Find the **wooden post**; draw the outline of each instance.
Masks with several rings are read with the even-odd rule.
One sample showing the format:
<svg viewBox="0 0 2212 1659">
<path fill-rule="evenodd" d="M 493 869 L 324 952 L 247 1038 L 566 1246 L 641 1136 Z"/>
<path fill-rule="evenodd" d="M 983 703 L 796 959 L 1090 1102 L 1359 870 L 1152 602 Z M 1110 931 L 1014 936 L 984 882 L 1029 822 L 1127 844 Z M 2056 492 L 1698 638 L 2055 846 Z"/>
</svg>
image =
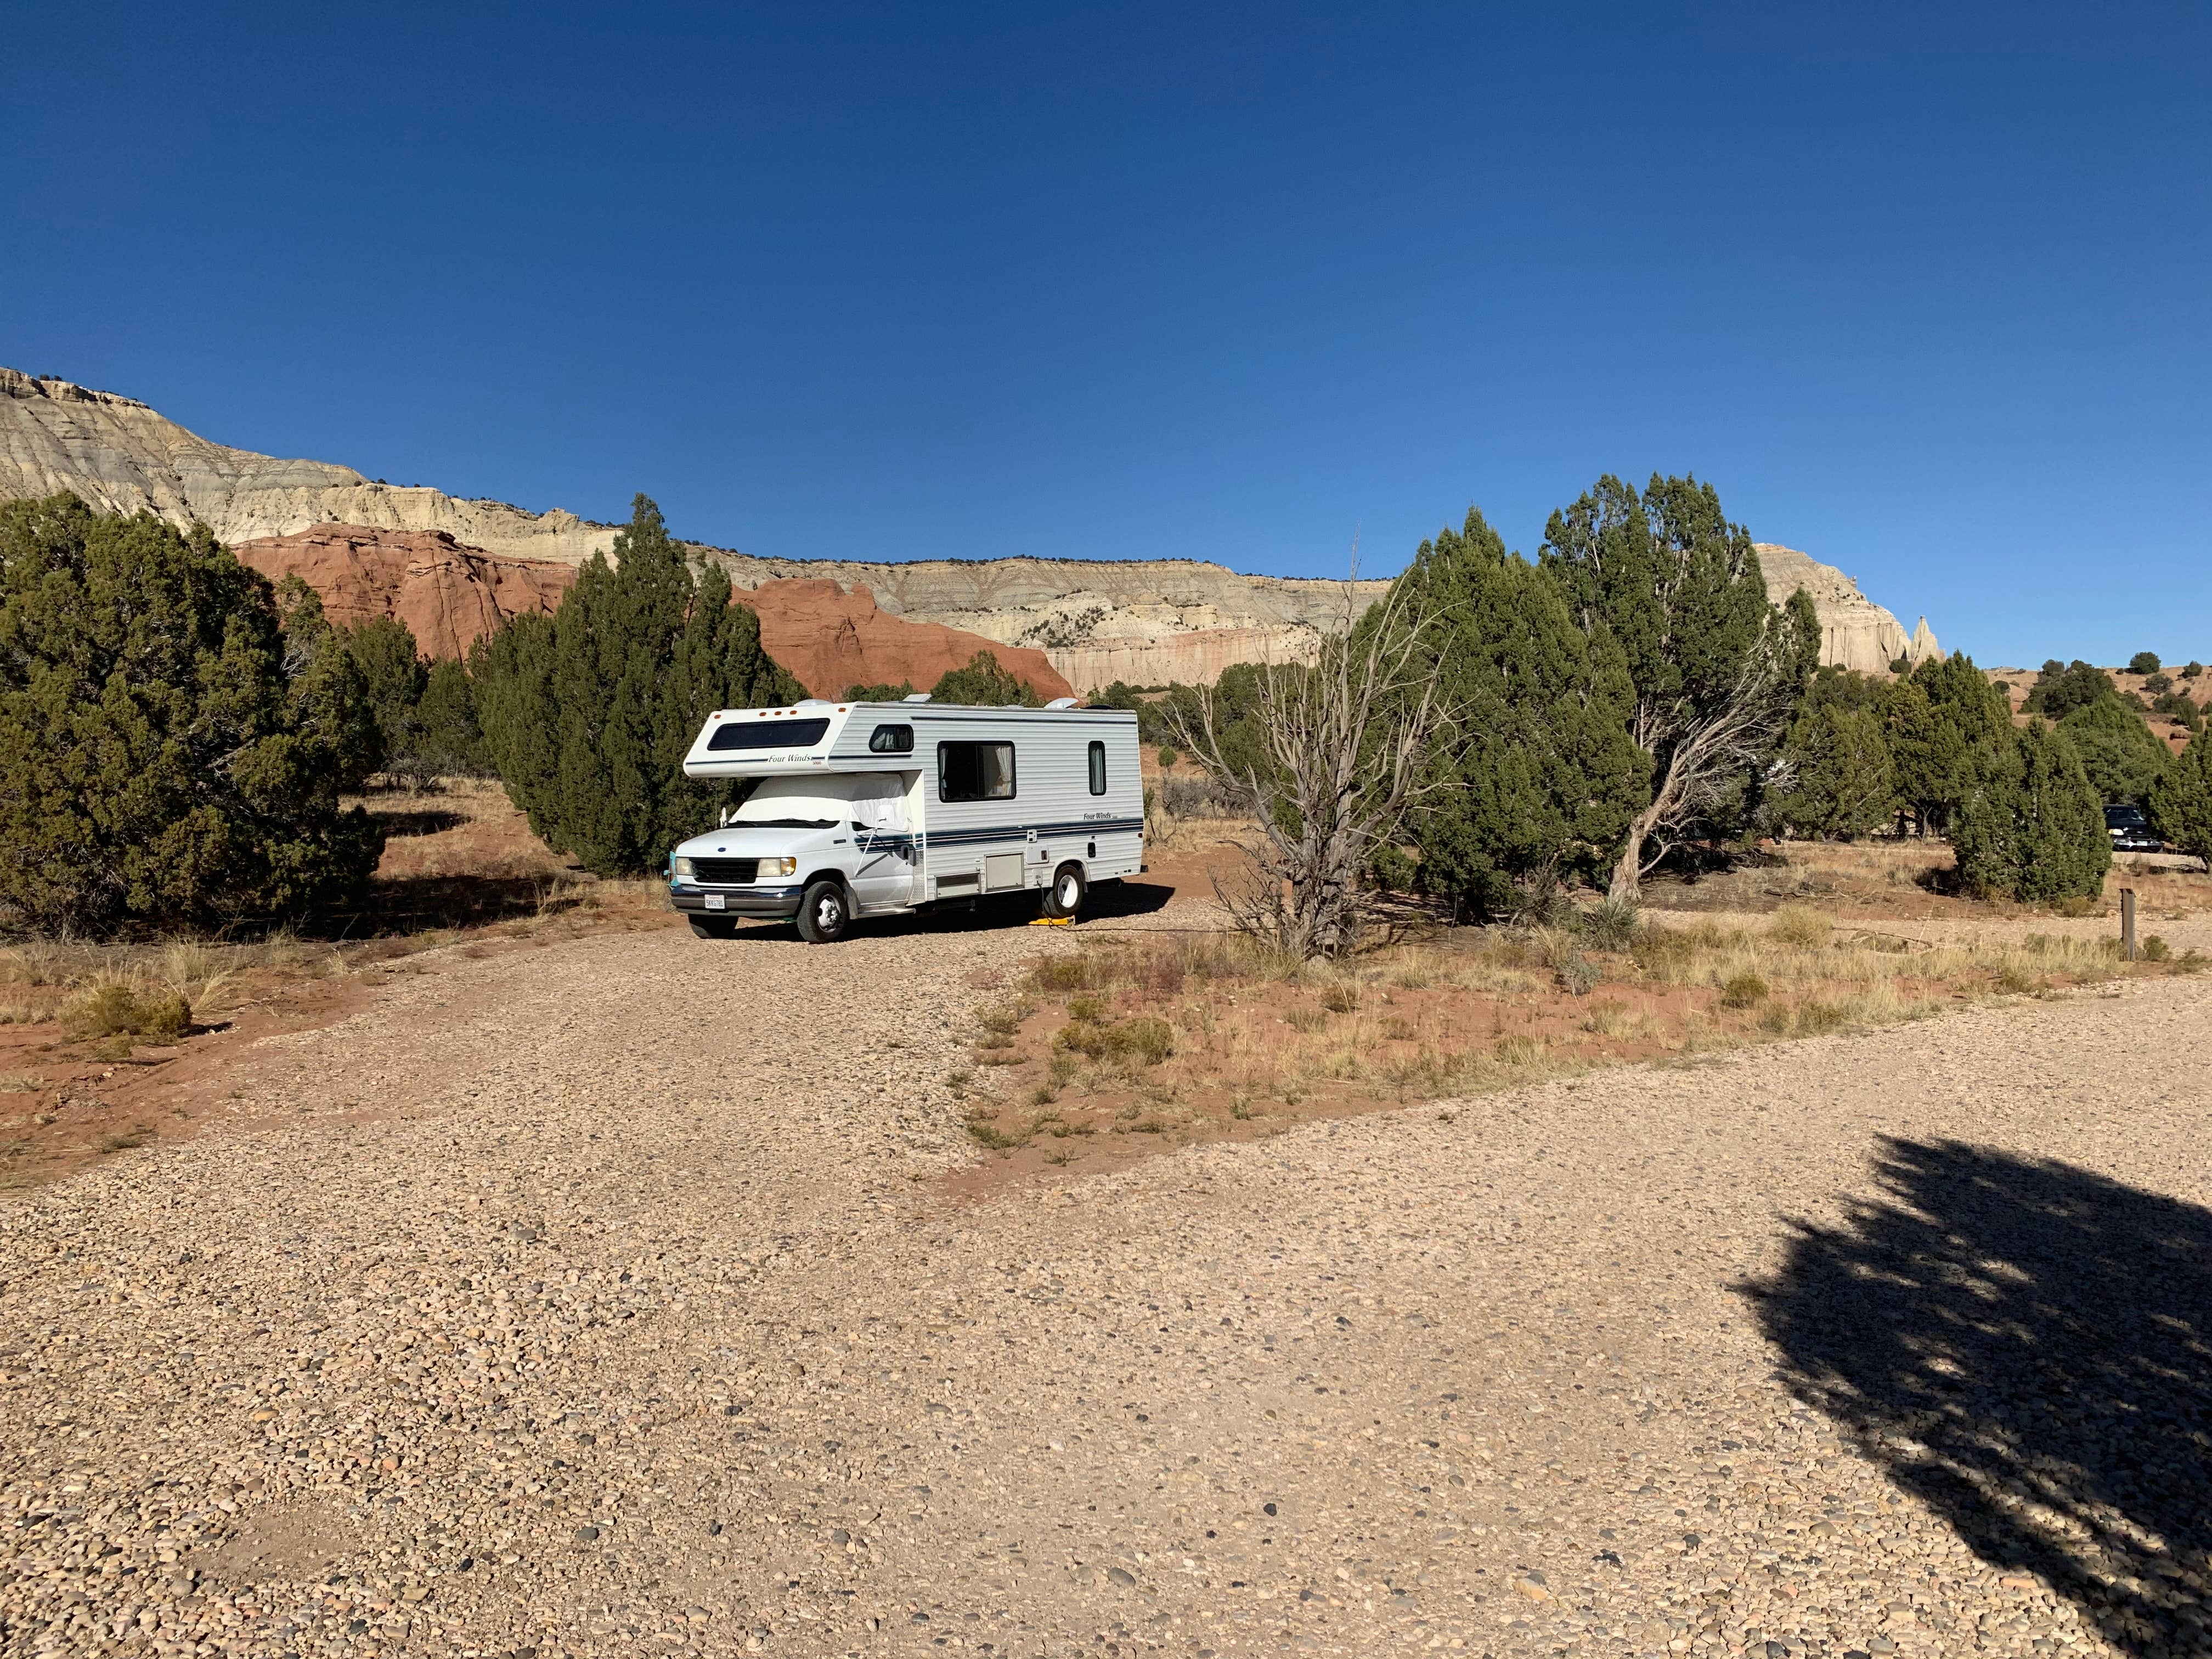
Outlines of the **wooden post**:
<svg viewBox="0 0 2212 1659">
<path fill-rule="evenodd" d="M 2136 927 L 2136 893 L 2132 888 L 2123 888 L 2121 891 L 2122 939 L 2124 959 L 2131 963 L 2137 959 Z"/>
</svg>

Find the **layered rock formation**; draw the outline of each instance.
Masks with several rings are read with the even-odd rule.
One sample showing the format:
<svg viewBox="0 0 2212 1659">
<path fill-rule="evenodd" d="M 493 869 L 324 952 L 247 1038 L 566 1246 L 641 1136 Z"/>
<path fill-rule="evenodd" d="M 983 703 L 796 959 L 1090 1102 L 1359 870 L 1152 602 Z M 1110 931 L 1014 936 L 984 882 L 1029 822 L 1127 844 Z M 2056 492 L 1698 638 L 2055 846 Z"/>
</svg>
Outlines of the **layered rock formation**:
<svg viewBox="0 0 2212 1659">
<path fill-rule="evenodd" d="M 1119 680 L 1139 686 L 1209 681 L 1236 662 L 1310 659 L 1322 632 L 1364 612 L 1389 586 L 1381 580 L 1346 585 L 1328 580 L 1246 576 L 1209 562 L 1184 560 L 1093 562 L 1013 558 L 982 562 L 936 561 L 896 563 L 769 560 L 708 550 L 743 586 L 779 579 L 828 580 L 871 592 L 881 610 L 900 617 L 963 629 L 998 643 L 1036 648 L 1077 690 L 1086 694 Z"/>
<path fill-rule="evenodd" d="M 407 624 L 425 655 L 463 658 L 476 640 L 519 614 L 551 614 L 576 580 L 577 566 L 553 562 L 501 558 L 462 545 L 444 532 L 412 532 L 342 524 L 323 524 L 293 535 L 255 538 L 235 544 L 236 556 L 276 584 L 295 574 L 315 590 L 331 622 L 345 626 L 375 617 L 395 617 Z"/>
<path fill-rule="evenodd" d="M 1853 579 L 1838 568 L 1817 562 L 1805 553 L 1778 544 L 1755 544 L 1771 601 L 1784 604 L 1796 590 L 1808 592 L 1822 627 L 1821 662 L 1868 672 L 1885 673 L 1899 656 L 1913 665 L 1942 653 L 1923 616 L 1910 636 L 1892 612 L 1866 599 Z"/>
<path fill-rule="evenodd" d="M 1322 632 L 1366 610 L 1388 584 L 1340 582 L 1243 575 L 1213 563 L 1181 559 L 1085 562 L 1033 558 L 901 563 L 769 560 L 694 544 L 697 555 L 720 562 L 747 591 L 791 580 L 813 584 L 819 617 L 791 623 L 794 672 L 827 696 L 855 681 L 934 680 L 921 670 L 846 672 L 854 662 L 922 662 L 927 652 L 890 651 L 882 621 L 930 624 L 985 643 L 1039 653 L 1057 681 L 1087 693 L 1118 679 L 1141 686 L 1211 680 L 1237 661 L 1307 659 Z M 67 488 L 102 508 L 155 511 L 181 526 L 198 518 L 229 544 L 261 543 L 329 526 L 443 539 L 452 553 L 404 540 L 388 544 L 395 556 L 574 564 L 611 546 L 615 530 L 558 510 L 536 515 L 499 501 L 458 499 L 434 489 L 375 484 L 344 465 L 272 458 L 206 441 L 133 399 L 0 368 L 0 498 L 41 495 Z M 1771 598 L 1807 590 L 1821 620 L 1823 660 L 1879 673 L 1901 655 L 1913 663 L 1941 653 L 1924 618 L 1911 635 L 1842 572 L 1786 546 L 1759 544 Z M 410 597 L 390 601 L 424 616 L 435 639 L 460 641 L 501 605 L 485 567 L 416 581 Z M 321 557 L 371 559 L 367 547 L 341 556 L 334 546 Z M 763 602 L 763 624 L 786 601 Z"/>
<path fill-rule="evenodd" d="M 774 579 L 735 594 L 735 601 L 750 605 L 759 616 L 763 647 L 817 696 L 837 699 L 853 686 L 906 684 L 926 691 L 945 674 L 969 662 L 979 651 L 991 651 L 1001 665 L 1045 702 L 1074 693 L 1042 653 L 945 626 L 895 617 L 880 610 L 866 586 L 848 591 L 836 581 L 819 579 Z"/>
<path fill-rule="evenodd" d="M 460 545 L 450 535 L 328 523 L 288 536 L 255 538 L 236 545 L 237 557 L 276 583 L 296 574 L 316 591 L 331 621 L 346 626 L 377 616 L 404 621 L 426 655 L 461 658 L 476 640 L 517 615 L 551 615 L 576 580 L 577 565 L 501 557 Z M 764 647 L 817 696 L 838 697 L 854 684 L 909 684 L 924 690 L 985 649 L 1044 701 L 1073 694 L 1042 653 L 957 629 L 894 617 L 879 610 L 865 587 L 850 592 L 828 580 L 771 580 L 734 596 L 759 615 Z"/>
<path fill-rule="evenodd" d="M 322 462 L 273 458 L 205 441 L 135 399 L 0 368 L 0 498 L 36 497 L 69 489 L 102 509 L 125 512 L 149 509 L 183 528 L 197 518 L 227 544 L 295 533 L 326 522 L 451 536 L 461 544 L 503 556 L 578 562 L 611 544 L 614 532 L 560 510 L 537 515 L 499 501 L 461 500 L 428 487 L 397 487 L 370 482 L 351 468 Z"/>
</svg>

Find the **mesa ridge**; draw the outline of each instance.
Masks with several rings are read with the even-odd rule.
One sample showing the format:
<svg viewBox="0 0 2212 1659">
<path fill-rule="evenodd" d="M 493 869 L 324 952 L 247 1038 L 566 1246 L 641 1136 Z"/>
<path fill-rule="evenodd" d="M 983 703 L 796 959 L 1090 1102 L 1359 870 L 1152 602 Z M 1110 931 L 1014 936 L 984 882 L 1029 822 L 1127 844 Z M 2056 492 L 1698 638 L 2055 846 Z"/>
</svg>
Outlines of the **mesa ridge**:
<svg viewBox="0 0 2212 1659">
<path fill-rule="evenodd" d="M 322 592 L 318 573 L 333 569 L 333 532 L 356 537 L 349 571 L 356 584 L 370 565 L 387 574 L 380 601 L 364 590 L 347 593 L 339 608 L 402 616 L 434 654 L 459 654 L 477 631 L 515 611 L 491 597 L 509 592 L 521 608 L 550 608 L 568 585 L 556 570 L 611 549 L 617 529 L 557 508 L 538 514 L 496 500 L 461 498 L 429 486 L 383 484 L 337 463 L 270 457 L 204 440 L 134 398 L 0 367 L 0 500 L 73 491 L 98 509 L 154 512 L 182 528 L 197 520 L 274 580 L 295 571 Z M 1306 659 L 1324 631 L 1370 605 L 1389 583 L 1248 575 L 1210 562 L 1183 559 L 1091 561 L 1042 557 L 898 562 L 778 559 L 687 542 L 695 556 L 722 565 L 735 583 L 811 638 L 825 631 L 842 641 L 805 649 L 852 660 L 860 629 L 887 641 L 884 619 L 936 625 L 991 645 L 1037 652 L 1054 678 L 1085 694 L 1118 680 L 1139 685 L 1209 682 L 1238 661 Z M 1923 617 L 1911 633 L 1843 572 L 1779 544 L 1757 544 L 1772 599 L 1808 591 L 1821 623 L 1823 662 L 1880 673 L 1900 658 L 1913 665 L 1942 653 Z M 856 604 L 831 604 L 815 619 L 797 615 L 791 595 L 767 599 L 772 583 L 833 582 Z M 368 557 L 357 532 L 381 532 L 400 538 L 379 544 L 408 557 Z"/>
</svg>

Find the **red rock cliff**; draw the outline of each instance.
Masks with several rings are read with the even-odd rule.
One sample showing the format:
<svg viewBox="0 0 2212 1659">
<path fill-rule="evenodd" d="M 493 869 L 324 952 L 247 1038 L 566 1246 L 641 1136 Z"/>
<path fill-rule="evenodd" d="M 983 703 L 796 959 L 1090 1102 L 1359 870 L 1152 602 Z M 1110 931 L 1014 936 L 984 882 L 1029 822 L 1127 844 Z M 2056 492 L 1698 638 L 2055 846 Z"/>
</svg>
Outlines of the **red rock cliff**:
<svg viewBox="0 0 2212 1659">
<path fill-rule="evenodd" d="M 552 614 L 576 580 L 577 566 L 488 555 L 439 532 L 414 532 L 326 523 L 292 535 L 251 539 L 235 547 L 237 557 L 276 583 L 296 574 L 317 592 L 331 622 L 345 626 L 374 617 L 396 617 L 409 626 L 425 655 L 462 658 L 475 640 L 519 614 Z M 906 621 L 879 611 L 866 586 L 848 589 L 832 580 L 771 580 L 734 596 L 759 615 L 764 647 L 816 696 L 836 698 L 854 684 L 909 683 L 922 690 L 986 649 L 1044 701 L 1073 694 L 1042 653 L 939 624 Z"/>
<path fill-rule="evenodd" d="M 760 618 L 763 646 L 773 658 L 795 675 L 816 696 L 836 698 L 854 685 L 907 683 L 926 691 L 945 673 L 964 665 L 980 651 L 992 651 L 1001 665 L 1044 701 L 1074 695 L 1069 684 L 1040 650 L 1003 644 L 981 635 L 939 624 L 908 622 L 879 611 L 867 586 L 846 587 L 827 579 L 782 579 L 735 593 L 736 601 L 752 606 Z"/>
<path fill-rule="evenodd" d="M 422 652 L 431 657 L 463 657 L 475 640 L 518 614 L 551 614 L 576 580 L 576 567 L 549 562 L 495 557 L 462 545 L 444 532 L 405 532 L 325 523 L 291 535 L 246 541 L 234 549 L 237 557 L 276 584 L 295 574 L 316 591 L 331 623 L 347 626 L 374 617 L 396 617 L 410 627 Z"/>
</svg>

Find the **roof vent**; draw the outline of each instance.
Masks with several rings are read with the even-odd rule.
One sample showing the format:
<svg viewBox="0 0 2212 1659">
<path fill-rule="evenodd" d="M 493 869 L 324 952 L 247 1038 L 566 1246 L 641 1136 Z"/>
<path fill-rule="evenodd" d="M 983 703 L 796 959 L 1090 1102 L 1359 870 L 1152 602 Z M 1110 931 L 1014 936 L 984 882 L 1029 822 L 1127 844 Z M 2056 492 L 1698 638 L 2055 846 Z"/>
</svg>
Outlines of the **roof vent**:
<svg viewBox="0 0 2212 1659">
<path fill-rule="evenodd" d="M 1053 699 L 1044 706 L 1048 709 L 1060 709 L 1072 708 L 1078 706 L 1078 701 L 1074 696 Z"/>
<path fill-rule="evenodd" d="M 906 696 L 901 701 L 909 703 L 926 703 L 932 701 L 932 693 L 916 693 Z"/>
</svg>

